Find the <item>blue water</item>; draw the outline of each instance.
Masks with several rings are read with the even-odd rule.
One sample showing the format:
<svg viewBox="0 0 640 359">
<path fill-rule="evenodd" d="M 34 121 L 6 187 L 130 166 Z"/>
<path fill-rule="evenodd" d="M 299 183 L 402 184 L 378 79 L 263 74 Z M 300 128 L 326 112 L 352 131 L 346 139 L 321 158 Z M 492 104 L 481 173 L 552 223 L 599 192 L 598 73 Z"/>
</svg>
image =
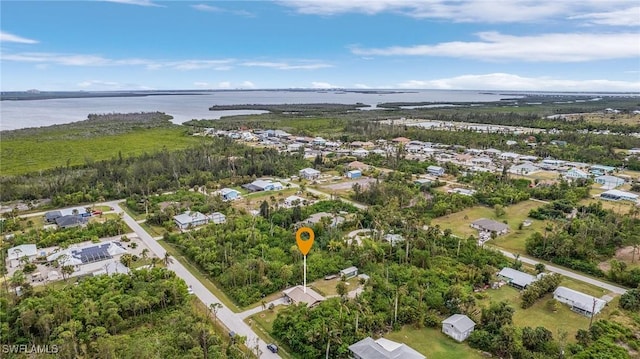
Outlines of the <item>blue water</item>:
<svg viewBox="0 0 640 359">
<path fill-rule="evenodd" d="M 340 103 L 347 104 L 362 103 L 373 106 L 385 102 L 439 102 L 444 103 L 467 102 L 490 102 L 513 96 L 497 93 L 485 93 L 477 91 L 419 90 L 401 91 L 390 93 L 367 93 L 344 91 L 231 91 L 205 92 L 195 95 L 161 95 L 142 97 L 75 98 L 21 101 L 0 101 L 0 130 L 8 130 L 31 127 L 47 126 L 85 120 L 88 114 L 144 112 L 157 111 L 164 112 L 174 117 L 173 122 L 180 123 L 193 119 L 218 119 L 222 116 L 260 113 L 263 111 L 209 111 L 208 108 L 213 105 L 248 104 L 259 104 Z"/>
</svg>

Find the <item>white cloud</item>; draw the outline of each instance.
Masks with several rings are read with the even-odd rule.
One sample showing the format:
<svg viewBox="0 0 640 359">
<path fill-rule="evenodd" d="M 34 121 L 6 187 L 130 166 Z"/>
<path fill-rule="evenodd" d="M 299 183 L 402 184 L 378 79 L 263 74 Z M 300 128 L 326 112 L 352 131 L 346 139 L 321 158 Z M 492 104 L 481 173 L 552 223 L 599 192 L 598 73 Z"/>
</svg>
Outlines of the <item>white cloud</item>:
<svg viewBox="0 0 640 359">
<path fill-rule="evenodd" d="M 359 89 L 371 89 L 371 87 L 365 84 L 356 84 L 355 83 L 354 88 Z"/>
<path fill-rule="evenodd" d="M 208 88 L 212 86 L 209 83 L 205 82 L 194 82 L 193 85 L 199 88 Z"/>
<path fill-rule="evenodd" d="M 505 35 L 497 32 L 483 32 L 476 34 L 481 41 L 471 42 L 456 41 L 440 43 L 435 45 L 397 46 L 382 48 L 363 49 L 354 47 L 351 52 L 358 55 L 398 56 L 439 56 L 465 58 L 473 58 L 485 60 L 514 60 L 532 62 L 542 62 L 546 61 L 561 62 L 575 62 L 610 59 L 636 57 L 640 57 L 640 50 L 637 33 L 602 34 L 572 33 L 558 33 L 522 36 Z"/>
<path fill-rule="evenodd" d="M 241 65 L 251 67 L 263 67 L 276 69 L 283 70 L 310 70 L 333 67 L 331 65 L 319 62 L 315 63 L 309 63 L 291 64 L 284 62 L 277 62 L 255 61 L 249 61 L 241 64 Z"/>
<path fill-rule="evenodd" d="M 84 81 L 77 84 L 78 87 L 85 88 L 93 87 L 97 86 L 104 87 L 120 87 L 120 85 L 118 82 L 108 81 L 94 80 L 90 80 L 88 81 Z"/>
<path fill-rule="evenodd" d="M 201 60 L 196 60 L 190 59 L 173 61 L 163 60 L 155 60 L 139 58 L 111 59 L 99 55 L 83 54 L 67 54 L 53 53 L 27 52 L 25 53 L 3 54 L 2 61 L 8 61 L 70 66 L 92 66 L 96 67 L 105 66 L 143 66 L 150 70 L 154 70 L 166 68 L 186 71 L 191 70 L 212 69 L 222 71 L 231 69 L 231 66 L 235 60 L 231 59 Z"/>
<path fill-rule="evenodd" d="M 35 44 L 39 42 L 36 40 L 26 38 L 16 35 L 2 31 L 0 31 L 0 42 L 10 42 L 14 43 L 31 44 Z"/>
<path fill-rule="evenodd" d="M 590 13 L 572 16 L 569 17 L 570 20 L 584 20 L 591 24 L 615 26 L 640 26 L 640 5 L 635 7 L 632 7 L 618 10 L 599 12 Z"/>
<path fill-rule="evenodd" d="M 218 82 L 218 87 L 222 89 L 226 89 L 231 88 L 231 82 L 228 81 Z"/>
<path fill-rule="evenodd" d="M 256 87 L 254 83 L 250 81 L 243 81 L 240 86 L 242 88 L 248 88 L 252 89 Z"/>
<path fill-rule="evenodd" d="M 249 17 L 253 17 L 256 15 L 248 11 L 242 10 L 231 10 L 219 7 L 206 4 L 196 4 L 191 6 L 193 9 L 204 12 L 223 13 L 229 13 L 235 15 Z"/>
<path fill-rule="evenodd" d="M 369 15 L 384 13 L 392 13 L 420 19 L 448 20 L 454 22 L 510 23 L 543 21 L 588 20 L 594 24 L 620 26 L 639 26 L 640 15 L 635 0 L 613 0 L 601 1 L 597 0 L 577 1 L 535 0 L 412 0 L 279 0 L 280 5 L 292 8 L 300 14 L 332 16 L 348 13 L 359 13 Z"/>
<path fill-rule="evenodd" d="M 600 79 L 586 80 L 571 80 L 546 77 L 523 77 L 518 75 L 505 73 L 491 73 L 480 75 L 465 75 L 449 78 L 429 80 L 410 80 L 397 85 L 398 88 L 417 89 L 471 90 L 501 90 L 534 91 L 605 91 L 638 92 L 640 88 L 640 81 L 633 82 L 629 81 L 616 81 Z"/>
<path fill-rule="evenodd" d="M 320 89 L 331 88 L 341 88 L 341 86 L 335 85 L 325 82 L 312 82 L 312 88 Z"/>
<path fill-rule="evenodd" d="M 150 7 L 166 7 L 163 5 L 157 4 L 150 0 L 104 0 L 104 1 L 123 4 Z"/>
</svg>

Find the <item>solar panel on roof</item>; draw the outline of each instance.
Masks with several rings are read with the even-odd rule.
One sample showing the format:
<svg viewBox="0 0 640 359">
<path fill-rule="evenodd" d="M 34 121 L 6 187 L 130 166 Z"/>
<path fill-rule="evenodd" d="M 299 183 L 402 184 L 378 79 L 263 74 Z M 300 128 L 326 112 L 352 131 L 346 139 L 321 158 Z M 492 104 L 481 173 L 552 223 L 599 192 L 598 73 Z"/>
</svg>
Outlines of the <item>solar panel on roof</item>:
<svg viewBox="0 0 640 359">
<path fill-rule="evenodd" d="M 74 257 L 80 259 L 83 264 L 91 263 L 108 259 L 112 258 L 108 251 L 110 244 L 102 244 L 96 246 L 85 248 L 74 252 Z"/>
</svg>

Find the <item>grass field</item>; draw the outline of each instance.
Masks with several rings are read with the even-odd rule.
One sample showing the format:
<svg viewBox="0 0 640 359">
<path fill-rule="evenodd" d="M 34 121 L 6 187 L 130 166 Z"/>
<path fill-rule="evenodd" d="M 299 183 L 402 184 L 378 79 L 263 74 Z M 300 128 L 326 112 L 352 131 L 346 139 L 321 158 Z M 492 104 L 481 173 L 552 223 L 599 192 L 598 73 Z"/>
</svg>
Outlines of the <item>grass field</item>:
<svg viewBox="0 0 640 359">
<path fill-rule="evenodd" d="M 186 128 L 174 127 L 156 128 L 144 130 L 137 130 L 123 134 L 71 139 L 62 136 L 58 137 L 49 135 L 23 138 L 11 138 L 2 140 L 2 151 L 0 151 L 0 172 L 7 176 L 60 167 L 84 164 L 88 161 L 96 161 L 109 159 L 117 157 L 119 152 L 124 157 L 140 154 L 144 152 L 151 152 L 165 148 L 169 151 L 184 148 L 197 143 L 204 139 L 186 135 Z"/>
<path fill-rule="evenodd" d="M 336 278 L 329 280 L 325 280 L 322 278 L 309 284 L 310 288 L 311 287 L 319 293 L 324 296 L 328 296 L 337 295 L 336 285 L 340 282 L 341 278 Z M 347 291 L 351 291 L 356 289 L 359 284 L 359 280 L 356 276 L 346 281 L 347 287 Z"/>
<path fill-rule="evenodd" d="M 539 299 L 532 307 L 525 309 L 520 308 L 521 299 L 519 291 L 512 287 L 506 285 L 498 289 L 490 289 L 484 292 L 488 294 L 488 298 L 480 300 L 476 303 L 481 307 L 488 306 L 490 302 L 507 301 L 515 310 L 513 321 L 515 326 L 520 327 L 528 326 L 531 327 L 543 326 L 550 330 L 556 339 L 560 330 L 568 331 L 568 341 L 575 342 L 575 335 L 578 329 L 588 329 L 590 319 L 587 317 L 574 312 L 566 305 L 558 302 L 555 308 L 555 311 L 550 308 L 548 303 L 554 296 L 550 293 Z M 576 290 L 599 297 L 608 293 L 599 288 L 568 278 L 564 277 L 560 285 Z M 603 311 L 594 317 L 594 320 L 611 318 L 611 313 L 616 311 L 618 298 L 616 298 L 603 309 Z"/>
<path fill-rule="evenodd" d="M 449 215 L 433 219 L 430 225 L 440 225 L 441 229 L 451 229 L 455 235 L 465 238 L 471 235 L 477 236 L 478 231 L 470 227 L 470 223 L 481 218 L 486 218 L 502 222 L 506 220 L 509 226 L 510 230 L 507 234 L 490 241 L 487 243 L 515 252 L 524 253 L 525 249 L 525 240 L 532 234 L 537 231 L 542 231 L 545 225 L 545 221 L 533 220 L 531 225 L 520 230 L 518 228 L 523 221 L 528 218 L 528 214 L 530 210 L 542 206 L 544 203 L 538 201 L 528 200 L 505 208 L 506 214 L 500 218 L 496 217 L 494 209 L 484 206 L 477 206 Z"/>
<path fill-rule="evenodd" d="M 483 358 L 481 353 L 471 348 L 466 343 L 459 343 L 448 337 L 438 329 L 432 328 L 415 329 L 409 326 L 405 326 L 399 331 L 392 332 L 385 335 L 385 338 L 398 342 L 405 343 L 417 351 L 424 355 L 429 359 L 476 359 Z"/>
</svg>

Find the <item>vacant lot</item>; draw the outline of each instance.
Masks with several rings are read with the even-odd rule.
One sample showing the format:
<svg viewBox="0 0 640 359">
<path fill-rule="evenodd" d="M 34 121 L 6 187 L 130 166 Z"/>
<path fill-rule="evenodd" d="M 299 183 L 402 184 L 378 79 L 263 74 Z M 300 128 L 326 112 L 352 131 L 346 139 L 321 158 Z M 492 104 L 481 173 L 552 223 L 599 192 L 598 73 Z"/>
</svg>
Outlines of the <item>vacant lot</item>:
<svg viewBox="0 0 640 359">
<path fill-rule="evenodd" d="M 544 230 L 545 221 L 536 220 L 530 219 L 533 224 L 520 230 L 518 227 L 523 221 L 527 219 L 530 210 L 542 206 L 544 203 L 532 200 L 528 200 L 505 208 L 506 214 L 498 218 L 495 214 L 495 210 L 485 206 L 477 206 L 449 215 L 437 218 L 431 221 L 431 225 L 440 225 L 441 229 L 451 229 L 454 234 L 466 238 L 471 235 L 477 236 L 478 231 L 470 227 L 470 223 L 481 218 L 487 218 L 501 222 L 506 221 L 510 229 L 509 233 L 489 242 L 491 244 L 515 252 L 524 253 L 525 249 L 525 239 L 535 232 Z"/>
<path fill-rule="evenodd" d="M 336 191 L 347 190 L 351 190 L 354 184 L 358 183 L 360 185 L 364 188 L 370 183 L 376 181 L 376 179 L 367 177 L 363 177 L 358 179 L 352 180 L 347 180 L 343 182 L 328 185 L 320 186 L 321 189 L 332 190 Z"/>
</svg>

